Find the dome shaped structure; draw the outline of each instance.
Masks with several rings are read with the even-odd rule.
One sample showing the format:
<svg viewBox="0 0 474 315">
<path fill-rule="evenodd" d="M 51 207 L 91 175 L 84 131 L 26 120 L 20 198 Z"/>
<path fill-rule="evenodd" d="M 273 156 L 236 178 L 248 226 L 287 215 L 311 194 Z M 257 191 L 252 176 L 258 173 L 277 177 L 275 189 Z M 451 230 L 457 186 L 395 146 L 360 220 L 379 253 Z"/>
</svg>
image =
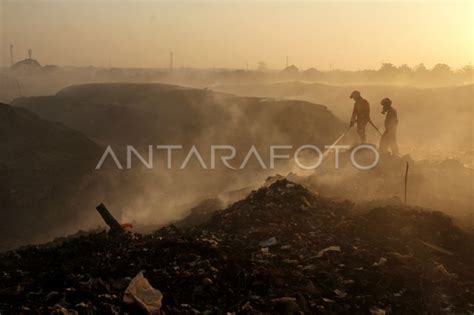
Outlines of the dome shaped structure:
<svg viewBox="0 0 474 315">
<path fill-rule="evenodd" d="M 31 58 L 28 58 L 21 61 L 17 62 L 11 66 L 11 69 L 17 71 L 27 71 L 36 70 L 41 68 L 41 64 L 36 60 Z"/>
</svg>

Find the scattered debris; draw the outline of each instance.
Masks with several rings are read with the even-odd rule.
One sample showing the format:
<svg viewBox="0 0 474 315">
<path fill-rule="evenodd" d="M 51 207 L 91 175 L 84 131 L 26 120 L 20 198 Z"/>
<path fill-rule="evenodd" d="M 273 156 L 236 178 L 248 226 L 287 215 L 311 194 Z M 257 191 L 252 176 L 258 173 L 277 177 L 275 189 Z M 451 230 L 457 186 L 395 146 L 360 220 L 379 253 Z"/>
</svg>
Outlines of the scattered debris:
<svg viewBox="0 0 474 315">
<path fill-rule="evenodd" d="M 473 235 L 456 227 L 448 217 L 435 212 L 423 211 L 401 205 L 378 207 L 362 213 L 351 213 L 351 203 L 329 199 L 309 191 L 300 185 L 281 179 L 251 193 L 246 197 L 223 210 L 215 211 L 209 220 L 201 224 L 179 228 L 171 224 L 149 235 L 133 234 L 133 242 L 111 241 L 105 231 L 79 235 L 41 246 L 31 246 L 0 254 L 0 313 L 27 313 L 27 309 L 40 313 L 50 313 L 59 306 L 71 314 L 81 313 L 134 314 L 140 303 L 164 313 L 299 313 L 368 313 L 376 315 L 398 313 L 457 313 L 474 312 L 474 281 Z M 446 254 L 420 243 L 419 238 L 453 254 Z M 125 292 L 134 300 L 133 304 L 124 303 Z"/>
<path fill-rule="evenodd" d="M 381 257 L 378 262 L 376 262 L 372 265 L 375 266 L 382 266 L 386 264 L 387 260 L 385 257 Z"/>
<path fill-rule="evenodd" d="M 456 279 L 457 277 L 457 275 L 453 273 L 450 273 L 443 264 L 439 264 L 437 263 L 434 268 L 433 271 L 435 275 L 441 278 L 447 278 Z"/>
<path fill-rule="evenodd" d="M 371 315 L 385 315 L 386 313 L 386 311 L 378 307 L 372 307 L 371 309 L 370 307 L 370 311 L 369 309 Z"/>
<path fill-rule="evenodd" d="M 316 257 L 321 257 L 327 252 L 340 252 L 341 250 L 339 246 L 330 246 L 324 249 L 318 252 Z"/>
<path fill-rule="evenodd" d="M 448 255 L 453 256 L 453 253 L 438 246 L 421 240 L 419 240 L 420 242 L 421 243 L 426 246 L 433 250 L 437 251 L 437 252 Z"/>
<path fill-rule="evenodd" d="M 337 289 L 335 289 L 334 292 L 338 298 L 345 298 L 347 295 L 347 293 L 341 290 Z"/>
<path fill-rule="evenodd" d="M 268 239 L 259 243 L 259 246 L 264 247 L 268 247 L 273 246 L 277 244 L 277 241 L 275 237 L 272 237 Z"/>
</svg>

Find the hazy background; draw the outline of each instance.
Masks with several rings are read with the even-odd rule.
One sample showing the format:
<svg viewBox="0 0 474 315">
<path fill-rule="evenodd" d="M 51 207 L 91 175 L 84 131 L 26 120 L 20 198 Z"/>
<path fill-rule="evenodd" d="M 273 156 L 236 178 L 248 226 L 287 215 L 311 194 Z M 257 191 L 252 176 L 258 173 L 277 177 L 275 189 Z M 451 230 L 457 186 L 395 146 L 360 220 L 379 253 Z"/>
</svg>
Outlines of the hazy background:
<svg viewBox="0 0 474 315">
<path fill-rule="evenodd" d="M 156 1 L 70 0 L 58 1 L 26 0 L 0 0 L 1 62 L 4 66 L 10 65 L 9 44 L 15 44 L 15 61 L 27 58 L 27 48 L 33 49 L 33 57 L 43 64 L 128 67 L 168 67 L 170 50 L 174 52 L 174 63 L 176 67 L 256 68 L 259 61 L 265 61 L 269 68 L 282 69 L 286 64 L 286 58 L 300 68 L 314 67 L 324 70 L 336 68 L 350 70 L 377 68 L 384 62 L 413 65 L 421 63 L 431 67 L 438 63 L 445 63 L 456 69 L 473 62 L 473 1 L 310 1 L 306 2 L 234 1 Z"/>
<path fill-rule="evenodd" d="M 202 201 L 209 198 L 229 202 L 240 199 L 271 175 L 296 172 L 289 177 L 326 196 L 384 205 L 402 200 L 405 163 L 410 163 L 409 204 L 445 211 L 466 226 L 474 227 L 474 159 L 472 122 L 474 104 L 473 31 L 473 1 L 286 2 L 108 1 L 0 1 L 0 104 L 0 143 L 7 143 L 0 155 L 0 209 L 0 249 L 34 241 L 39 242 L 103 224 L 93 208 L 103 201 L 121 222 L 159 226 L 181 218 Z M 245 155 L 251 143 L 266 149 L 271 144 L 331 144 L 347 126 L 353 105 L 349 96 L 356 88 L 370 103 L 373 122 L 382 129 L 384 116 L 380 114 L 380 99 L 390 96 L 399 115 L 398 139 L 402 156 L 385 158 L 375 171 L 361 173 L 349 167 L 334 171 L 331 158 L 327 166 L 307 177 L 295 170 L 291 161 L 274 170 L 221 171 L 207 172 L 195 165 L 184 171 L 134 169 L 122 172 L 110 167 L 100 171 L 93 170 L 107 144 L 122 153 L 126 144 L 144 148 L 148 145 L 177 143 L 205 147 L 212 143 L 236 145 Z M 368 126 L 368 142 L 378 144 L 380 136 Z M 352 145 L 358 139 L 354 129 L 342 141 Z M 14 45 L 15 65 L 10 67 L 10 44 Z M 174 68 L 170 67 L 170 51 L 174 53 Z M 33 49 L 33 59 L 27 59 L 27 49 Z"/>
</svg>

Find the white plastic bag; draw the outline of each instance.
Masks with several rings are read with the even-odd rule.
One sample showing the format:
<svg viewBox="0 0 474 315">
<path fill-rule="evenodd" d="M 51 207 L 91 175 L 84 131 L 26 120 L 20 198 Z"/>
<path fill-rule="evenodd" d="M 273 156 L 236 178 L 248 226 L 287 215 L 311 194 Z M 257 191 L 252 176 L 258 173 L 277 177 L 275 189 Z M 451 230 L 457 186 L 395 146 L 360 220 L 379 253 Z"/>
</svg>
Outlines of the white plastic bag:
<svg viewBox="0 0 474 315">
<path fill-rule="evenodd" d="M 148 281 L 144 276 L 142 272 L 139 272 L 131 281 L 128 286 L 125 292 L 123 299 L 125 303 L 130 304 L 136 304 L 140 306 L 146 313 L 151 315 L 160 314 L 161 304 L 162 299 L 163 295 L 160 291 L 152 287 Z"/>
</svg>

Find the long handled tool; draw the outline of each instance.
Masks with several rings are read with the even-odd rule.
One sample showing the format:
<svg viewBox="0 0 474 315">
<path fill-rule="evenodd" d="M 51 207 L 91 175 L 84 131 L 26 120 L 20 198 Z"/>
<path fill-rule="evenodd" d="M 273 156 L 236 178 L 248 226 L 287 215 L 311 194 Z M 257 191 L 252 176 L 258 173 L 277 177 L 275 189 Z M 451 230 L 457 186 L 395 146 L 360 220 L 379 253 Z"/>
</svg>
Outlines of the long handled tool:
<svg viewBox="0 0 474 315">
<path fill-rule="evenodd" d="M 379 134 L 381 137 L 382 135 L 382 133 L 380 131 L 370 119 L 369 122 L 372 126 Z"/>
<path fill-rule="evenodd" d="M 322 156 L 322 160 L 324 160 L 324 159 L 331 151 L 342 139 L 348 132 L 351 128 L 353 126 L 349 126 L 335 141 L 330 147 L 325 150 Z"/>
<path fill-rule="evenodd" d="M 351 128 L 353 126 L 349 126 L 346 130 L 344 130 L 330 147 L 329 147 L 322 153 L 321 158 L 321 164 L 329 154 L 334 147 L 341 141 Z"/>
</svg>

